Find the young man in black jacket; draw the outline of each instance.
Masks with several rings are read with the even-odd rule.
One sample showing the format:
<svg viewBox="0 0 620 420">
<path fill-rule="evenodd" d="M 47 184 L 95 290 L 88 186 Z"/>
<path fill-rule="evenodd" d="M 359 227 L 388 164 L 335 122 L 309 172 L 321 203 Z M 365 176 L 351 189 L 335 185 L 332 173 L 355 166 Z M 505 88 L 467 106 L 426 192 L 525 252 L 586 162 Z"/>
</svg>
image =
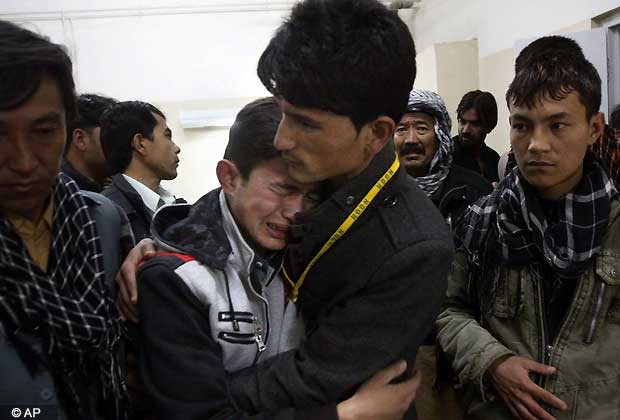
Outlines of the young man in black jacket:
<svg viewBox="0 0 620 420">
<path fill-rule="evenodd" d="M 129 219 L 137 241 L 150 236 L 150 225 L 153 215 L 160 206 L 177 202 L 176 198 L 161 186 L 161 181 L 176 179 L 180 149 L 172 139 L 172 132 L 168 126 L 164 113 L 151 104 L 138 101 L 129 101 L 115 104 L 101 116 L 101 144 L 109 166 L 113 175 L 111 185 L 101 192 L 123 208 Z"/>
<path fill-rule="evenodd" d="M 411 370 L 418 347 L 430 331 L 445 290 L 452 249 L 450 234 L 435 206 L 400 166 L 392 140 L 395 125 L 404 112 L 415 77 L 415 47 L 407 26 L 377 0 L 306 0 L 296 5 L 287 21 L 280 27 L 259 61 L 258 73 L 263 83 L 276 97 L 284 115 L 273 144 L 281 152 L 291 178 L 300 183 L 326 182 L 331 193 L 316 209 L 296 215 L 290 226 L 290 238 L 282 273 L 291 287 L 291 298 L 299 304 L 306 327 L 305 339 L 299 347 L 232 374 L 228 386 L 236 405 L 245 412 L 254 413 L 293 407 L 314 407 L 316 417 L 322 419 L 347 418 L 346 408 L 336 404 L 349 396 L 376 371 L 399 359 L 405 359 Z M 413 406 L 404 418 L 417 418 Z M 133 264 L 130 260 L 126 266 L 130 272 Z"/>
<path fill-rule="evenodd" d="M 304 331 L 297 307 L 287 296 L 287 289 L 280 272 L 287 233 L 295 213 L 315 207 L 320 200 L 319 183 L 301 184 L 292 180 L 287 171 L 287 165 L 272 144 L 281 116 L 280 109 L 273 98 L 263 98 L 246 105 L 238 115 L 230 131 L 229 143 L 216 171 L 221 187 L 208 193 L 191 206 L 186 204 L 167 206 L 156 213 L 152 227 L 153 237 L 163 252 L 146 263 L 138 273 L 140 300 L 142 351 L 140 359 L 142 378 L 155 415 L 167 419 L 210 418 L 259 419 L 314 418 L 314 409 L 287 407 L 260 412 L 255 416 L 235 407 L 226 388 L 229 374 L 297 347 Z M 348 409 L 367 411 L 364 407 L 376 407 L 372 414 L 383 416 L 392 412 L 402 414 L 402 400 L 412 399 L 416 381 L 397 385 L 387 385 L 388 380 L 402 372 L 397 365 L 376 376 L 365 389 L 372 389 L 370 394 L 362 392 L 340 405 Z"/>
</svg>

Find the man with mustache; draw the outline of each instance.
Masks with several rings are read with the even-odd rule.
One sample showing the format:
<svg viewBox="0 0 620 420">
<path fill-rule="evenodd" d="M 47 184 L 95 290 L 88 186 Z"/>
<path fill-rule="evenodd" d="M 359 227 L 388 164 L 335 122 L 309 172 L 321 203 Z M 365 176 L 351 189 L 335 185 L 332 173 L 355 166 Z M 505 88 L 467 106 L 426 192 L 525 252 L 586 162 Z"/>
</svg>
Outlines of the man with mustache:
<svg viewBox="0 0 620 420">
<path fill-rule="evenodd" d="M 406 112 L 396 127 L 394 137 L 395 146 L 401 163 L 408 173 L 415 178 L 422 189 L 438 208 L 450 226 L 454 226 L 469 204 L 475 202 L 478 198 L 491 192 L 492 188 L 491 184 L 477 173 L 454 164 L 453 159 L 454 143 L 450 135 L 451 121 L 442 98 L 434 92 L 413 89 L 410 93 Z"/>
<path fill-rule="evenodd" d="M 492 192 L 492 185 L 479 174 L 454 164 L 452 158 L 454 147 L 453 140 L 450 135 L 451 121 L 442 98 L 434 92 L 414 89 L 410 92 L 406 112 L 395 128 L 394 141 L 401 164 L 411 176 L 415 178 L 419 185 L 437 207 L 450 227 L 455 226 L 469 206 L 482 196 Z M 434 334 L 430 335 L 418 352 L 416 366 L 423 374 L 421 386 L 416 395 L 416 406 L 420 418 L 431 420 L 447 419 L 458 420 L 463 415 L 453 396 L 451 378 L 446 378 L 446 374 L 438 375 L 438 357 Z"/>
<path fill-rule="evenodd" d="M 601 80 L 595 69 L 572 39 L 556 36 L 542 38 L 529 44 L 517 57 L 516 74 L 506 94 L 510 115 L 510 140 L 517 166 L 511 170 L 491 194 L 475 204 L 455 232 L 457 252 L 449 282 L 445 309 L 437 319 L 437 340 L 445 352 L 459 378 L 461 395 L 470 419 L 574 419 L 605 420 L 618 417 L 620 399 L 618 346 L 620 302 L 620 205 L 618 193 L 604 166 L 588 149 L 603 133 L 604 119 L 599 111 L 601 100 Z"/>
<path fill-rule="evenodd" d="M 454 163 L 458 165 L 481 174 L 489 181 L 493 183 L 498 181 L 497 165 L 500 157 L 498 153 L 485 144 L 485 138 L 495 127 L 497 123 L 497 105 L 492 93 L 475 90 L 465 94 L 457 107 L 458 129 L 458 135 L 454 137 L 455 146 L 454 153 Z"/>
<path fill-rule="evenodd" d="M 177 177 L 180 149 L 172 139 L 172 132 L 168 126 L 163 112 L 151 104 L 139 101 L 128 101 L 113 105 L 101 116 L 101 145 L 112 174 L 112 184 L 101 193 L 117 203 L 127 214 L 137 241 L 150 236 L 149 230 L 152 217 L 159 207 L 178 201 L 172 194 L 161 186 L 161 180 L 171 180 Z"/>
</svg>

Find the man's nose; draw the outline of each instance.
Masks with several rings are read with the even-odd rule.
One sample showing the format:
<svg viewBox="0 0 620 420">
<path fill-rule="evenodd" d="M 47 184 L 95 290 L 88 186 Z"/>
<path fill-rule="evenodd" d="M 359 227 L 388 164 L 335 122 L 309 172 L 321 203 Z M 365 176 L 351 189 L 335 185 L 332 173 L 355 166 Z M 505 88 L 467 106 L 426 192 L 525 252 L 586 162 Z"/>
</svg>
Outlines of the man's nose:
<svg viewBox="0 0 620 420">
<path fill-rule="evenodd" d="M 285 219 L 286 219 L 290 222 L 293 222 L 294 216 L 298 213 L 303 211 L 304 195 L 300 193 L 296 194 L 292 194 L 286 198 L 285 206 L 284 204 L 282 214 Z"/>
<path fill-rule="evenodd" d="M 274 141 L 274 146 L 277 150 L 281 151 L 285 151 L 293 149 L 296 143 L 292 139 L 292 131 L 289 127 L 289 125 L 284 119 L 280 122 Z"/>
<path fill-rule="evenodd" d="M 33 172 L 38 165 L 38 161 L 34 152 L 28 141 L 24 138 L 16 139 L 13 150 L 9 152 L 8 160 L 9 166 L 13 171 L 23 174 L 28 174 Z"/>
</svg>

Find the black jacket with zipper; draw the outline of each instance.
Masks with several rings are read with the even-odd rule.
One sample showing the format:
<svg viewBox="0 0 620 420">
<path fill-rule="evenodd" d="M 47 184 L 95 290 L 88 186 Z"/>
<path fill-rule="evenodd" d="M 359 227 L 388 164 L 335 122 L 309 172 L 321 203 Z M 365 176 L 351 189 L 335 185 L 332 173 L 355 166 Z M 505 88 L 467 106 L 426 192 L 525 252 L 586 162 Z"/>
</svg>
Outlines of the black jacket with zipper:
<svg viewBox="0 0 620 420">
<path fill-rule="evenodd" d="M 246 411 L 252 412 L 283 407 L 306 407 L 341 401 L 351 396 L 362 383 L 380 369 L 400 359 L 406 359 L 409 369 L 413 368 L 417 349 L 431 330 L 445 293 L 448 273 L 453 255 L 452 240 L 440 212 L 401 167 L 387 183 L 349 230 L 311 269 L 301 288 L 298 300 L 307 329 L 306 339 L 297 350 L 290 351 L 234 374 L 230 386 L 235 402 Z M 392 164 L 395 158 L 394 146 L 390 143 L 375 157 L 364 171 L 335 192 L 317 208 L 309 212 L 297 215 L 291 234 L 285 266 L 292 277 L 297 279 L 320 248 Z M 413 405 L 404 418 L 416 419 Z"/>
</svg>

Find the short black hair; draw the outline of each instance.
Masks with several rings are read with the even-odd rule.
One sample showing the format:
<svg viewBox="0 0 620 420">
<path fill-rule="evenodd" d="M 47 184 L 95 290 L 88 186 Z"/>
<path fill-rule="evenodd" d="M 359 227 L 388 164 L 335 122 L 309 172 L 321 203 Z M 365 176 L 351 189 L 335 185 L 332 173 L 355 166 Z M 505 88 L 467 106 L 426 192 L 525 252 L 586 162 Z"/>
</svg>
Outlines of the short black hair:
<svg viewBox="0 0 620 420">
<path fill-rule="evenodd" d="M 513 103 L 518 106 L 524 105 L 529 108 L 533 108 L 544 96 L 558 101 L 566 98 L 570 93 L 575 92 L 586 109 L 586 118 L 590 118 L 599 111 L 601 100 L 601 80 L 594 66 L 585 58 L 581 49 L 573 40 L 560 36 L 554 36 L 541 38 L 529 44 L 518 56 L 516 62 L 516 74 L 506 94 L 506 101 L 509 107 Z"/>
<path fill-rule="evenodd" d="M 498 118 L 498 110 L 496 101 L 494 97 L 491 93 L 478 90 L 474 90 L 466 93 L 462 98 L 457 107 L 457 118 L 460 119 L 464 113 L 471 109 L 475 110 L 478 117 L 484 130 L 488 134 L 496 127 Z"/>
<path fill-rule="evenodd" d="M 108 108 L 117 103 L 117 100 L 105 96 L 94 94 L 82 94 L 77 99 L 77 116 L 69 126 L 67 132 L 67 140 L 65 148 L 65 152 L 70 148 L 73 138 L 73 131 L 76 129 L 81 129 L 89 132 L 96 127 L 100 127 L 100 119 L 102 115 Z"/>
<path fill-rule="evenodd" d="M 609 125 L 613 128 L 617 130 L 620 130 L 620 104 L 615 107 L 610 116 L 609 123 Z"/>
<path fill-rule="evenodd" d="M 543 54 L 552 54 L 560 52 L 577 56 L 585 59 L 583 51 L 577 42 L 572 39 L 560 36 L 554 35 L 540 38 L 529 44 L 519 54 L 515 61 L 515 74 L 528 65 L 531 59 Z"/>
<path fill-rule="evenodd" d="M 406 110 L 408 96 L 416 76 L 415 48 L 411 33 L 395 11 L 390 11 L 377 0 L 304 0 L 294 7 L 290 16 L 279 28 L 260 58 L 258 65 L 258 76 L 267 89 L 276 97 L 281 97 L 295 106 L 320 109 L 349 117 L 358 131 L 367 123 L 381 115 L 385 115 L 398 122 Z"/>
<path fill-rule="evenodd" d="M 248 104 L 238 113 L 229 133 L 229 140 L 224 154 L 224 158 L 234 163 L 244 179 L 248 179 L 253 169 L 260 164 L 280 156 L 280 152 L 274 147 L 274 140 L 282 115 L 280 108 L 273 96 L 256 100 Z"/>
<path fill-rule="evenodd" d="M 58 84 L 65 111 L 67 126 L 72 121 L 76 114 L 75 87 L 72 71 L 72 62 L 63 46 L 53 43 L 47 38 L 12 23 L 0 20 L 0 110 L 9 110 L 18 107 L 33 96 L 45 77 L 52 77 Z"/>
<path fill-rule="evenodd" d="M 102 149 L 107 162 L 113 174 L 124 172 L 131 162 L 133 154 L 132 142 L 135 135 L 139 134 L 148 139 L 152 139 L 154 127 L 158 124 L 153 114 L 157 114 L 165 120 L 165 115 L 157 108 L 151 104 L 140 101 L 127 101 L 114 104 L 106 110 L 101 117 L 100 122 L 101 131 L 100 136 Z"/>
</svg>

